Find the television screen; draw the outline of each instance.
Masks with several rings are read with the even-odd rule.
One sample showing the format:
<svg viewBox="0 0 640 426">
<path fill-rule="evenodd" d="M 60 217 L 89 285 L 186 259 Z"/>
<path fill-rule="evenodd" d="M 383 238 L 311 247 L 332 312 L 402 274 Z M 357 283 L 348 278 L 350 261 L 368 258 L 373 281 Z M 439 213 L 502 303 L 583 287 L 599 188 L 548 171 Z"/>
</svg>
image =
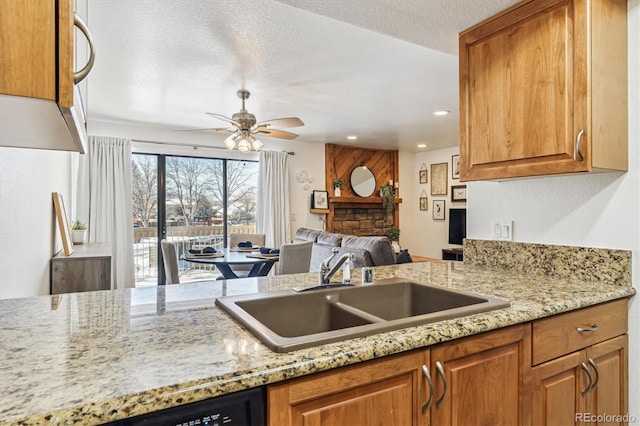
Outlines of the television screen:
<svg viewBox="0 0 640 426">
<path fill-rule="evenodd" d="M 466 209 L 462 208 L 450 208 L 449 211 L 449 238 L 448 240 L 449 244 L 463 245 L 463 239 L 466 238 Z"/>
</svg>

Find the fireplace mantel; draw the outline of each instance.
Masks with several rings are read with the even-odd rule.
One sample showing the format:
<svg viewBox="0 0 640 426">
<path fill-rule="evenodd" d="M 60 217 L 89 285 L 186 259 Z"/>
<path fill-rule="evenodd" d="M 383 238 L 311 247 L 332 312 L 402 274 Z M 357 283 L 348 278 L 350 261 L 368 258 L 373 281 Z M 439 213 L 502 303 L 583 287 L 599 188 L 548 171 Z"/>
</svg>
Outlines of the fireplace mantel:
<svg viewBox="0 0 640 426">
<path fill-rule="evenodd" d="M 369 208 L 374 208 L 382 206 L 382 201 L 381 197 L 360 197 L 356 196 L 342 197 L 333 197 L 329 196 L 329 204 L 339 208 L 343 208 L 347 207 L 346 205 L 356 204 L 358 205 L 353 207 Z M 395 201 L 396 204 L 402 203 L 402 198 L 396 198 Z"/>
</svg>

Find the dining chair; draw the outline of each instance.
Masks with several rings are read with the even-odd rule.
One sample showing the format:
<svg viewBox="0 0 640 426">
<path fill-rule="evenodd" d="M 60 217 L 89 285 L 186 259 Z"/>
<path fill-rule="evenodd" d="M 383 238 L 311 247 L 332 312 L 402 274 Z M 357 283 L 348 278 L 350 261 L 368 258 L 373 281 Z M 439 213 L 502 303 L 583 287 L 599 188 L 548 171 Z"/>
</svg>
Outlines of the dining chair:
<svg viewBox="0 0 640 426">
<path fill-rule="evenodd" d="M 166 278 L 166 284 L 179 284 L 180 282 L 179 278 L 178 259 L 176 250 L 174 244 L 170 242 L 165 239 L 161 239 L 161 247 L 164 267 Z"/>
<path fill-rule="evenodd" d="M 229 236 L 229 248 L 237 248 L 239 243 L 243 242 L 250 241 L 253 245 L 261 247 L 265 245 L 266 235 L 264 234 L 257 234 L 235 233 L 230 233 Z M 239 271 L 249 271 L 252 269 L 252 265 L 234 265 L 230 267 L 234 272 Z"/>
<path fill-rule="evenodd" d="M 259 246 L 264 246 L 266 237 L 265 234 L 257 234 L 235 233 L 230 233 L 229 236 L 229 247 L 234 248 L 238 247 L 238 243 L 249 241 L 254 245 Z"/>
<path fill-rule="evenodd" d="M 310 269 L 311 258 L 313 243 L 312 241 L 304 241 L 306 242 L 286 243 L 281 246 L 279 260 L 277 264 L 277 275 L 301 273 L 308 273 Z"/>
</svg>

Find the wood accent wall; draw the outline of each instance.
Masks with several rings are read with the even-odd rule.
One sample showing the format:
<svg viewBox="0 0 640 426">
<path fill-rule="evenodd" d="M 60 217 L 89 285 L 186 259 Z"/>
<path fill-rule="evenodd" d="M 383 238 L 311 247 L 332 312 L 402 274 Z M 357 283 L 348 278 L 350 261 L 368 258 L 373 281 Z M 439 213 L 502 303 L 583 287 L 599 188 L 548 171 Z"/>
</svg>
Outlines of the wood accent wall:
<svg viewBox="0 0 640 426">
<path fill-rule="evenodd" d="M 326 187 L 331 197 L 333 194 L 333 180 L 336 178 L 342 178 L 344 182 L 341 197 L 358 197 L 353 191 L 349 183 L 350 175 L 354 168 L 364 165 L 372 171 L 376 179 L 376 188 L 378 189 L 385 183 L 390 181 L 397 182 L 399 174 L 398 165 L 398 151 L 380 150 L 368 149 L 332 144 L 325 144 L 325 171 Z M 378 196 L 377 189 L 372 196 Z"/>
<path fill-rule="evenodd" d="M 389 217 L 381 222 L 376 213 L 382 210 L 382 204 L 379 195 L 379 188 L 390 181 L 398 182 L 399 172 L 398 151 L 359 148 L 348 146 L 332 144 L 325 144 L 325 187 L 329 194 L 329 211 L 326 222 L 326 229 L 331 232 L 338 232 L 355 235 L 386 235 L 386 229 L 394 224 L 399 227 L 399 203 L 403 200 L 396 198 L 396 207 L 393 218 Z M 376 189 L 371 197 L 361 197 L 355 194 L 350 185 L 350 175 L 354 168 L 363 165 L 370 169 L 376 178 Z M 334 178 L 343 178 L 343 184 L 340 197 L 334 197 L 333 182 Z"/>
</svg>

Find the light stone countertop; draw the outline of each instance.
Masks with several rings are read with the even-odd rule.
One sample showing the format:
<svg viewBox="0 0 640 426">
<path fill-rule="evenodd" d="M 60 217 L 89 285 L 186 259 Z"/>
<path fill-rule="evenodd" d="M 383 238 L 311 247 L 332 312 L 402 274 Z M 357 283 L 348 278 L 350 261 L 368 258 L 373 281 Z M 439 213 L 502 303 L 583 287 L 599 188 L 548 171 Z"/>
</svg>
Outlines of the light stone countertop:
<svg viewBox="0 0 640 426">
<path fill-rule="evenodd" d="M 214 304 L 217 296 L 283 290 L 317 281 L 317 274 L 304 274 L 110 291 L 80 293 L 29 298 L 0 300 L 0 424 L 95 424 L 148 412 L 401 352 L 636 294 L 632 287 L 462 264 L 458 262 L 424 262 L 374 268 L 375 279 L 397 277 L 509 299 L 510 308 L 280 354 L 271 351 Z M 354 283 L 359 286 L 359 270 L 353 270 Z"/>
</svg>

